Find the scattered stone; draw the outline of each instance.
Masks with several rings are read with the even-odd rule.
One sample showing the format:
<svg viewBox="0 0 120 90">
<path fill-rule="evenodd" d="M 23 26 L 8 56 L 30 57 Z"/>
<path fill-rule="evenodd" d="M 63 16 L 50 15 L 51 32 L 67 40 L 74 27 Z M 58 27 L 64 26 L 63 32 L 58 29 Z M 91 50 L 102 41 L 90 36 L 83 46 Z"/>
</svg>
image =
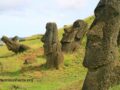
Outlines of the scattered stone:
<svg viewBox="0 0 120 90">
<path fill-rule="evenodd" d="M 32 64 L 37 62 L 36 58 L 37 58 L 36 54 L 32 53 L 29 54 L 24 57 L 24 63 L 22 64 L 29 65 L 27 64 Z"/>
<path fill-rule="evenodd" d="M 22 86 L 15 85 L 11 85 L 10 90 L 27 90 L 27 88 Z"/>
</svg>

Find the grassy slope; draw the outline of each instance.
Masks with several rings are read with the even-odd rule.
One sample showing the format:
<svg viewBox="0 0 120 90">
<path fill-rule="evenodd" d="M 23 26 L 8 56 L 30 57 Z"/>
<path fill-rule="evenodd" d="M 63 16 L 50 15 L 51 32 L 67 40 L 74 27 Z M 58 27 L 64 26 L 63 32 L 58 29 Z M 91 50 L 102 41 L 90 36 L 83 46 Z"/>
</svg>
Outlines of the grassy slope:
<svg viewBox="0 0 120 90">
<path fill-rule="evenodd" d="M 0 53 L 1 51 L 0 57 L 0 61 L 3 65 L 3 72 L 0 76 L 0 80 L 2 78 L 29 78 L 27 79 L 32 78 L 36 79 L 34 81 L 34 82 L 14 82 L 7 82 L 1 83 L 0 88 L 3 90 L 9 90 L 9 88 L 13 85 L 15 85 L 21 88 L 28 88 L 28 90 L 56 90 L 60 88 L 66 87 L 66 86 L 71 84 L 72 83 L 80 80 L 80 82 L 82 86 L 83 78 L 85 78 L 86 70 L 82 65 L 82 62 L 84 54 L 85 39 L 83 43 L 83 44 L 78 52 L 79 53 L 69 54 L 65 54 L 64 68 L 61 70 L 47 70 L 45 67 L 41 66 L 41 65 L 45 63 L 45 59 L 43 55 L 43 49 L 40 49 L 41 46 L 42 48 L 42 44 L 39 39 L 37 39 L 35 40 L 25 41 L 21 43 L 31 46 L 32 50 L 28 51 L 24 53 L 15 55 L 15 54 L 7 50 L 8 49 L 4 46 L 0 48 Z M 37 53 L 37 58 L 36 56 L 37 62 L 33 64 L 27 66 L 23 65 L 23 59 L 25 55 L 29 55 L 31 53 Z M 41 50 L 38 52 L 36 51 Z M 32 58 L 31 55 L 30 57 Z M 22 70 L 22 74 L 21 72 Z"/>
<path fill-rule="evenodd" d="M 0 65 L 0 72 L 2 72 L 0 75 L 0 79 L 3 78 L 7 79 L 16 78 L 20 79 L 21 78 L 28 78 L 26 79 L 34 78 L 34 82 L 0 82 L 0 90 L 11 90 L 9 89 L 13 86 L 15 86 L 22 89 L 18 89 L 20 90 L 25 90 L 23 89 L 32 90 L 79 90 L 82 86 L 87 70 L 82 66 L 82 62 L 84 57 L 85 47 L 86 39 L 85 37 L 80 48 L 77 53 L 71 54 L 64 54 L 65 59 L 64 64 L 64 68 L 60 70 L 49 70 L 43 66 L 42 66 L 46 61 L 43 55 L 43 50 L 42 45 L 43 45 L 38 38 L 40 36 L 36 35 L 38 36 L 34 36 L 27 38 L 27 40 L 21 43 L 31 46 L 32 49 L 26 52 L 19 54 L 15 55 L 15 54 L 7 50 L 6 46 L 0 47 L 0 62 L 2 63 L 3 69 L 2 71 Z M 23 59 L 27 58 L 25 57 L 29 57 L 37 60 L 38 61 L 33 64 L 29 65 L 23 65 Z M 91 23 L 94 17 L 90 17 L 84 20 L 87 21 L 85 22 Z M 63 29 L 61 28 L 59 32 L 59 38 L 61 39 L 63 33 Z M 110 90 L 120 90 L 120 87 L 118 86 L 119 87 L 115 87 L 112 89 Z"/>
</svg>

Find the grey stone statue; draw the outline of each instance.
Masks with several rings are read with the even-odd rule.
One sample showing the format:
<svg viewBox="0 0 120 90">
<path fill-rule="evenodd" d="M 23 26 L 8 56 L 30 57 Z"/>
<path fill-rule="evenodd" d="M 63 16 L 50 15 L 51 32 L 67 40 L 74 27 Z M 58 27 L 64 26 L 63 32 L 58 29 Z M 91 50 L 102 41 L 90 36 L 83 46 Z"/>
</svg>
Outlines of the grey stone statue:
<svg viewBox="0 0 120 90">
<path fill-rule="evenodd" d="M 44 44 L 44 53 L 46 57 L 47 61 L 46 64 L 48 68 L 54 68 L 58 69 L 62 67 L 64 58 L 63 59 L 63 55 L 61 49 L 61 45 L 58 39 L 58 34 L 57 25 L 54 23 L 47 23 L 46 26 L 46 32 L 44 36 L 41 38 L 43 39 L 41 39 Z"/>
<path fill-rule="evenodd" d="M 82 20 L 76 20 L 73 24 L 72 26 L 68 27 L 64 27 L 64 32 L 63 37 L 61 41 L 62 45 L 62 51 L 66 52 L 70 53 L 68 52 L 73 52 L 78 50 L 80 46 L 80 44 L 83 38 L 87 31 L 88 26 L 87 23 L 86 23 Z"/>
<path fill-rule="evenodd" d="M 109 90 L 109 88 L 116 84 L 120 83 L 120 68 L 119 55 L 117 42 L 120 29 L 120 1 L 118 0 L 100 0 L 100 1 L 96 9 L 95 10 L 95 19 L 92 25 L 91 26 L 89 31 L 87 35 L 87 40 L 86 51 L 84 60 L 83 64 L 87 69 L 88 67 L 88 72 L 85 80 L 84 83 L 82 90 Z"/>
</svg>

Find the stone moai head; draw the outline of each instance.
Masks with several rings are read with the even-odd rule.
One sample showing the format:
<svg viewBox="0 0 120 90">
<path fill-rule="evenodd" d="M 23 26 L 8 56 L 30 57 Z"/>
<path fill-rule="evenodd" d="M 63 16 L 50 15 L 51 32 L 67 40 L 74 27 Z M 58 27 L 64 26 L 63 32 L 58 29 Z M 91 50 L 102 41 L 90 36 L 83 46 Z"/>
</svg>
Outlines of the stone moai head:
<svg viewBox="0 0 120 90">
<path fill-rule="evenodd" d="M 64 27 L 64 32 L 63 37 L 61 41 L 62 45 L 62 50 L 66 52 L 72 52 L 77 51 L 80 45 L 80 43 L 87 31 L 87 23 L 86 23 L 82 20 L 76 20 L 73 24 L 72 26 L 66 27 L 68 26 Z"/>
<path fill-rule="evenodd" d="M 3 36 L 1 39 L 6 45 L 9 51 L 10 50 L 17 51 L 19 49 L 20 45 L 16 43 L 11 40 L 6 36 Z"/>
<path fill-rule="evenodd" d="M 54 23 L 47 23 L 46 26 L 46 32 L 44 36 L 42 37 L 42 41 L 44 44 L 44 53 L 46 57 L 47 62 L 46 60 L 46 66 L 49 68 L 54 68 L 59 69 L 63 64 L 63 59 L 64 59 L 63 55 L 61 51 L 61 45 L 58 39 L 58 34 L 57 25 Z"/>
<path fill-rule="evenodd" d="M 61 41 L 63 43 L 69 43 L 73 41 L 74 37 L 72 34 L 73 34 L 72 26 L 64 26 L 64 32 L 63 37 Z"/>
<path fill-rule="evenodd" d="M 51 23 L 47 23 L 46 26 L 46 31 L 44 35 L 41 40 L 44 44 L 44 51 L 45 55 L 49 54 L 49 53 L 53 52 L 53 46 L 52 48 L 53 44 L 58 43 L 59 39 L 58 41 L 58 32 L 56 23 L 49 22 Z"/>
<path fill-rule="evenodd" d="M 30 49 L 28 46 L 20 44 L 13 40 L 12 40 L 5 36 L 3 36 L 1 40 L 5 43 L 8 49 L 8 50 L 12 51 L 16 53 L 19 53 L 27 50 Z"/>
<path fill-rule="evenodd" d="M 81 41 L 86 33 L 88 29 L 88 25 L 85 21 L 81 20 L 76 20 L 73 24 L 73 29 L 78 32 L 76 33 L 75 37 L 75 41 Z"/>
<path fill-rule="evenodd" d="M 20 37 L 16 36 L 12 38 L 12 41 L 19 42 L 19 38 Z"/>
<path fill-rule="evenodd" d="M 46 32 L 42 39 L 43 42 L 47 44 L 51 44 L 57 42 L 58 42 L 58 32 L 56 23 L 47 23 L 46 26 Z"/>
<path fill-rule="evenodd" d="M 116 84 L 120 83 L 120 67 L 119 54 L 117 42 L 119 33 L 120 31 L 120 1 L 118 0 L 100 0 L 100 1 L 96 9 L 95 10 L 95 19 L 92 24 L 87 34 L 87 38 L 86 51 L 84 60 L 83 65 L 88 68 L 88 72 L 86 76 L 86 78 L 84 82 L 83 89 L 81 90 L 109 90 L 109 88 Z M 117 71 L 116 69 L 117 67 Z M 118 69 L 119 67 L 119 71 Z"/>
<path fill-rule="evenodd" d="M 113 53 L 116 53 L 116 55 L 119 55 L 115 52 L 119 50 L 116 50 L 115 46 L 117 45 L 117 41 L 119 29 L 120 19 L 119 21 L 120 15 L 119 16 L 120 12 L 120 8 L 117 7 L 120 7 L 120 2 L 116 0 L 101 0 L 98 5 L 96 9 L 95 10 L 95 19 L 92 25 L 91 26 L 89 31 L 87 35 L 88 40 L 87 41 L 86 53 L 84 62 L 84 66 L 94 68 L 96 68 L 111 62 L 114 58 L 112 56 Z M 112 49 L 113 48 L 115 49 Z"/>
<path fill-rule="evenodd" d="M 114 17 L 119 15 L 120 13 L 120 8 L 118 7 L 120 7 L 119 3 L 120 3 L 118 0 L 100 0 L 100 1 L 96 9 L 95 8 L 95 13 L 96 19 L 99 19 L 97 18 L 106 20 L 109 19 L 107 20 L 114 18 Z M 103 15 L 105 16 L 102 16 Z"/>
<path fill-rule="evenodd" d="M 75 39 L 79 41 L 81 38 L 82 40 L 82 37 L 86 34 L 88 26 L 87 23 L 82 20 L 77 20 L 72 24 L 74 25 L 67 27 L 69 26 L 64 27 L 64 32 L 63 37 L 61 42 L 65 43 L 63 42 L 70 42 L 68 43 L 75 41 Z"/>
</svg>

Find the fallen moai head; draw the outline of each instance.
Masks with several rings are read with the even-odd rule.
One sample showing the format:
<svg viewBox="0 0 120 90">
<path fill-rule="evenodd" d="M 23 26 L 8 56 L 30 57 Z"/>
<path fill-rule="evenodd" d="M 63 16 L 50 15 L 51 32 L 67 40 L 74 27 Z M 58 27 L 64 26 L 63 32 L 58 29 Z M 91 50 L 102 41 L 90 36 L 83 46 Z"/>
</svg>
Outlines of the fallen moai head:
<svg viewBox="0 0 120 90">
<path fill-rule="evenodd" d="M 5 43 L 8 49 L 9 50 L 14 52 L 17 53 L 23 52 L 29 49 L 31 49 L 27 46 L 22 44 L 17 43 L 17 42 L 12 40 L 5 36 L 3 36 L 1 40 Z"/>
<path fill-rule="evenodd" d="M 17 42 L 19 42 L 19 37 L 17 36 L 14 37 L 10 40 Z"/>
</svg>

